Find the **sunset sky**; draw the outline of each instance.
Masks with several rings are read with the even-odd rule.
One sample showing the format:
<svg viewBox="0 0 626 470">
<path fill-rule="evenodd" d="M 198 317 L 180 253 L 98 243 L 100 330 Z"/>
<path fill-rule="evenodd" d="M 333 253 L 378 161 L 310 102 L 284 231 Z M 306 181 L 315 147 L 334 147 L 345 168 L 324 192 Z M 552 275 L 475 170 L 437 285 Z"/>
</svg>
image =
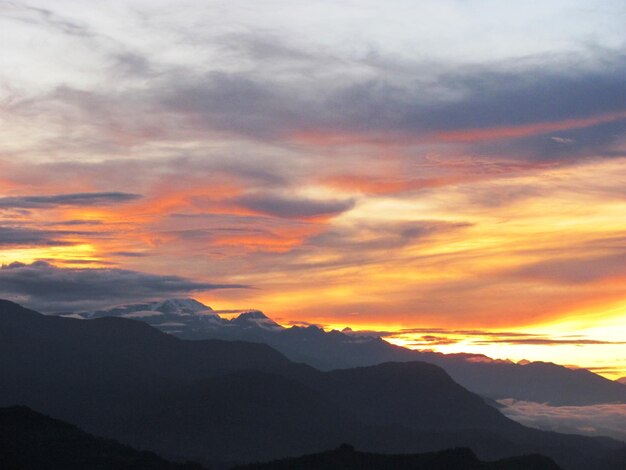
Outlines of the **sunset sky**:
<svg viewBox="0 0 626 470">
<path fill-rule="evenodd" d="M 71 311 L 161 297 L 194 297 L 219 310 L 260 309 L 283 324 L 314 323 L 333 328 L 377 331 L 396 344 L 449 352 L 480 352 L 496 358 L 543 360 L 588 367 L 611 378 L 626 376 L 626 5 L 618 0 L 517 2 L 469 0 L 214 1 L 118 0 L 106 1 L 0 1 L 0 296 L 46 312 Z"/>
</svg>

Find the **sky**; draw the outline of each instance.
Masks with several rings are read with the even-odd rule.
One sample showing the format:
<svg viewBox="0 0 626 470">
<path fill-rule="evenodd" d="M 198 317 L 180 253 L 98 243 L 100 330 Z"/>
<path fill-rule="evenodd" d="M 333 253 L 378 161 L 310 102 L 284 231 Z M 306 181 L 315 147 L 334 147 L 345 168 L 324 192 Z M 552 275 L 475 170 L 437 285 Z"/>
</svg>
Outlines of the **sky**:
<svg viewBox="0 0 626 470">
<path fill-rule="evenodd" d="M 623 1 L 544 1 L 512 2 L 471 0 L 403 1 L 266 1 L 115 0 L 109 1 L 0 1 L 0 296 L 46 312 L 74 311 L 153 298 L 193 296 L 219 310 L 257 308 L 284 324 L 303 323 L 376 331 L 397 344 L 446 352 L 478 352 L 497 358 L 544 360 L 589 368 L 611 378 L 626 376 L 626 6 Z"/>
</svg>

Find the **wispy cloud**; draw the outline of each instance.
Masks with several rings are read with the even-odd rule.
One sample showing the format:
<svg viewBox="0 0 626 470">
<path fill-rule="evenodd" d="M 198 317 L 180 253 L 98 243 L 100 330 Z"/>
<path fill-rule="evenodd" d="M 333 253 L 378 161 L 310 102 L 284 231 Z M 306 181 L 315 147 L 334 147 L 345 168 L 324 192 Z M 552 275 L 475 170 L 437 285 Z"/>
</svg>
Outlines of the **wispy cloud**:
<svg viewBox="0 0 626 470">
<path fill-rule="evenodd" d="M 63 240 L 64 237 L 71 236 L 80 236 L 81 232 L 76 232 L 32 229 L 21 227 L 14 227 L 0 226 L 0 245 L 5 247 L 10 246 L 26 247 L 33 246 L 56 246 L 71 245 L 71 242 Z"/>
<path fill-rule="evenodd" d="M 232 201 L 241 206 L 254 212 L 286 218 L 310 218 L 334 216 L 351 209 L 355 205 L 355 200 L 317 200 L 295 196 L 266 193 L 254 193 L 241 196 Z"/>
<path fill-rule="evenodd" d="M 135 201 L 142 197 L 136 194 L 117 192 L 58 194 L 57 195 L 5 197 L 0 198 L 0 208 L 48 208 L 60 206 L 91 206 L 106 205 L 124 203 Z"/>
</svg>

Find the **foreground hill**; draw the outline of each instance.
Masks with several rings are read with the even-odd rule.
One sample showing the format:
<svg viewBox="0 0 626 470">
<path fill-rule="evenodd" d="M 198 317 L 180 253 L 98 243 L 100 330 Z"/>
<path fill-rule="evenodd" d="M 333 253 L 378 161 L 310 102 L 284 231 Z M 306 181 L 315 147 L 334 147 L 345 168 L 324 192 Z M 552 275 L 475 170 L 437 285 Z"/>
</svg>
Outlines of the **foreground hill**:
<svg viewBox="0 0 626 470">
<path fill-rule="evenodd" d="M 232 470 L 384 470 L 534 470 L 557 470 L 561 469 L 552 460 L 542 456 L 528 456 L 505 459 L 494 462 L 481 462 L 471 450 L 460 448 L 431 453 L 394 455 L 378 454 L 355 451 L 353 447 L 345 444 L 334 450 L 300 457 L 273 461 L 268 463 L 246 465 L 238 467 Z"/>
<path fill-rule="evenodd" d="M 209 307 L 193 299 L 171 299 L 163 301 L 142 303 L 71 315 L 76 318 L 90 319 L 108 317 L 120 317 L 140 320 L 179 338 L 195 340 L 206 339 L 241 340 L 267 344 L 279 351 L 293 361 L 305 363 L 322 370 L 368 366 L 389 362 L 424 361 L 440 366 L 457 382 L 473 392 L 492 399 L 513 398 L 517 400 L 560 405 L 587 405 L 605 403 L 626 403 L 626 385 L 605 378 L 584 369 L 574 370 L 551 363 L 538 362 L 519 364 L 503 361 L 492 361 L 485 356 L 465 354 L 446 355 L 437 353 L 414 351 L 389 344 L 380 338 L 336 331 L 327 332 L 315 326 L 284 328 L 258 311 L 245 312 L 231 320 L 223 319 Z"/>
<path fill-rule="evenodd" d="M 169 462 L 150 452 L 141 452 L 112 440 L 99 438 L 83 432 L 75 426 L 51 418 L 35 412 L 27 407 L 0 408 L 0 463 L 3 469 L 20 470 L 81 470 L 86 469 L 147 470 L 201 470 L 202 466 L 194 464 L 177 464 Z"/>
<path fill-rule="evenodd" d="M 112 440 L 95 437 L 82 431 L 74 426 L 41 414 L 22 406 L 0 408 L 0 455 L 3 467 L 15 470 L 38 470 L 44 468 L 51 470 L 93 469 L 142 470 L 202 470 L 202 466 L 190 463 L 180 464 L 169 462 L 150 452 L 136 450 Z M 468 449 L 455 449 L 425 454 L 387 455 L 357 452 L 352 447 L 344 445 L 333 451 L 261 464 L 252 464 L 238 467 L 234 470 L 277 469 L 361 470 L 408 469 L 434 470 L 445 469 L 481 470 L 559 470 L 558 466 L 548 458 L 538 456 L 516 457 L 491 463 L 482 462 Z"/>
<path fill-rule="evenodd" d="M 625 446 L 610 439 L 563 435 L 528 429 L 508 419 L 480 398 L 454 382 L 441 368 L 425 363 L 387 363 L 369 367 L 322 372 L 306 365 L 294 363 L 264 344 L 220 341 L 183 341 L 140 322 L 122 318 L 103 318 L 87 321 L 41 315 L 11 302 L 0 302 L 0 406 L 20 404 L 73 423 L 88 432 L 110 438 L 172 458 L 183 458 L 222 467 L 229 463 L 262 461 L 323 451 L 348 441 L 369 452 L 410 453 L 434 451 L 454 447 L 469 447 L 482 459 L 490 460 L 530 453 L 546 454 L 567 470 L 599 468 Z M 619 454 L 612 469 L 623 469 Z"/>
</svg>

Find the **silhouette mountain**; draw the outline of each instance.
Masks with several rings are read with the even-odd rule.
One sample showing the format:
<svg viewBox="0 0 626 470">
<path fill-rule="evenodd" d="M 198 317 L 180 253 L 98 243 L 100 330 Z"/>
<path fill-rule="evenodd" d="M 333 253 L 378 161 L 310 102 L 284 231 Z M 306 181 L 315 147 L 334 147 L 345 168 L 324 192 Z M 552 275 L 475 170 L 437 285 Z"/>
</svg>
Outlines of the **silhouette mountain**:
<svg viewBox="0 0 626 470">
<path fill-rule="evenodd" d="M 616 380 L 618 383 L 626 385 L 626 377 L 622 377 Z"/>
<path fill-rule="evenodd" d="M 25 406 L 0 408 L 0 451 L 3 467 L 15 470 L 37 470 L 43 468 L 51 470 L 93 469 L 146 470 L 202 470 L 202 465 L 191 463 L 182 464 L 169 462 L 150 452 L 137 450 L 113 440 L 96 437 L 86 433 L 74 426 L 36 412 Z M 333 451 L 259 464 L 251 464 L 237 467 L 232 470 L 293 469 L 358 470 L 411 469 L 434 470 L 455 468 L 469 470 L 516 470 L 520 469 L 547 470 L 559 470 L 558 466 L 548 458 L 540 456 L 515 457 L 490 463 L 481 462 L 470 449 L 454 449 L 425 454 L 387 455 L 357 452 L 350 446 L 344 444 Z"/>
<path fill-rule="evenodd" d="M 457 382 L 474 392 L 494 400 L 508 398 L 557 405 L 587 405 L 603 403 L 626 403 L 626 385 L 612 381 L 584 369 L 574 370 L 551 363 L 537 362 L 518 364 L 506 361 L 493 361 L 485 356 L 472 354 L 457 354 L 447 355 L 431 352 L 415 351 L 392 345 L 378 337 L 362 336 L 335 331 L 327 332 L 317 326 L 283 328 L 259 311 L 246 312 L 231 320 L 222 319 L 209 307 L 193 299 L 172 299 L 167 301 L 138 304 L 71 315 L 76 318 L 96 318 L 118 316 L 140 320 L 180 338 L 193 340 L 204 339 L 239 340 L 268 344 L 292 360 L 305 363 L 321 370 L 327 370 L 375 365 L 386 362 L 424 361 L 440 366 Z"/>
<path fill-rule="evenodd" d="M 425 363 L 388 363 L 367 367 L 323 372 L 303 364 L 296 364 L 265 344 L 213 340 L 185 341 L 163 333 L 142 322 L 124 318 L 101 318 L 88 321 L 42 315 L 5 300 L 0 305 L 0 406 L 25 405 L 59 419 L 74 423 L 89 433 L 110 438 L 175 459 L 182 458 L 217 467 L 230 463 L 262 461 L 323 451 L 348 441 L 367 451 L 389 453 L 426 452 L 455 447 L 469 447 L 482 459 L 496 459 L 531 453 L 547 454 L 566 470 L 597 468 L 612 453 L 619 452 L 625 445 L 611 439 L 563 435 L 526 428 L 506 418 L 479 397 L 457 384 L 441 368 Z"/>
<path fill-rule="evenodd" d="M 0 463 L 3 469 L 20 470 L 72 470 L 95 469 L 140 470 L 200 470 L 204 468 L 197 464 L 178 464 L 167 461 L 150 452 L 136 450 L 113 440 L 100 438 L 87 434 L 74 426 L 35 412 L 27 407 L 18 406 L 0 409 Z"/>
<path fill-rule="evenodd" d="M 561 469 L 550 458 L 535 455 L 505 459 L 494 462 L 481 462 L 471 450 L 463 448 L 453 449 L 430 453 L 393 455 L 368 453 L 355 451 L 352 446 L 344 444 L 335 450 L 294 458 L 273 461 L 268 463 L 251 464 L 234 468 L 233 470 L 388 470 L 449 470 L 453 469 L 474 470 L 557 470 Z"/>
</svg>

